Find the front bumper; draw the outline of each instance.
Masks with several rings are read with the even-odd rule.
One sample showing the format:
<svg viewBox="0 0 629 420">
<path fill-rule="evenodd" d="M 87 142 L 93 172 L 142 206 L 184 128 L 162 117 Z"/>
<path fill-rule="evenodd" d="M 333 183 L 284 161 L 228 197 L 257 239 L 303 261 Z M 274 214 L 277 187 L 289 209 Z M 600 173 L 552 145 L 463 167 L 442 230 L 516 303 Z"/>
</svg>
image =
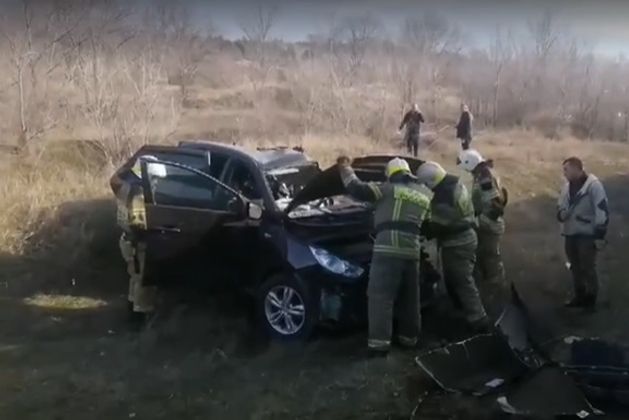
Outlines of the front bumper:
<svg viewBox="0 0 629 420">
<path fill-rule="evenodd" d="M 319 322 L 324 323 L 331 323 L 345 325 L 363 324 L 367 320 L 367 299 L 368 267 L 359 278 L 349 278 L 331 273 L 319 265 L 309 267 L 299 270 L 296 274 L 310 289 L 313 300 L 318 302 L 319 308 Z"/>
<path fill-rule="evenodd" d="M 300 270 L 296 273 L 310 289 L 314 300 L 318 300 L 319 308 L 319 322 L 324 323 L 331 323 L 343 325 L 362 325 L 367 323 L 367 290 L 369 274 L 369 265 L 363 266 L 366 270 L 360 278 L 352 279 L 331 273 L 320 266 L 317 265 Z M 428 306 L 434 299 L 437 293 L 438 278 L 428 274 L 422 269 L 420 280 L 420 303 L 422 308 Z"/>
</svg>

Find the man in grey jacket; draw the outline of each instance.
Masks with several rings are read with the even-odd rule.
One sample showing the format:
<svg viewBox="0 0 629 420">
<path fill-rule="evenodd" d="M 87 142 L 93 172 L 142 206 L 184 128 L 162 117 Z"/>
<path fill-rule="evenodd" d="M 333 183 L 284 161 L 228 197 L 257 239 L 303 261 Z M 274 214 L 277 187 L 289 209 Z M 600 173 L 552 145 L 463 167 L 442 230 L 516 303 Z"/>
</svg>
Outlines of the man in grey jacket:
<svg viewBox="0 0 629 420">
<path fill-rule="evenodd" d="M 585 173 L 582 161 L 574 156 L 563 162 L 564 175 L 567 181 L 562 190 L 558 202 L 558 210 L 557 217 L 562 226 L 562 233 L 565 238 L 565 248 L 574 282 L 574 298 L 565 303 L 567 307 L 579 307 L 592 310 L 595 308 L 598 289 L 598 282 L 596 270 L 596 262 L 597 252 L 604 246 L 609 218 L 608 201 L 605 190 L 601 182 L 594 175 Z"/>
</svg>

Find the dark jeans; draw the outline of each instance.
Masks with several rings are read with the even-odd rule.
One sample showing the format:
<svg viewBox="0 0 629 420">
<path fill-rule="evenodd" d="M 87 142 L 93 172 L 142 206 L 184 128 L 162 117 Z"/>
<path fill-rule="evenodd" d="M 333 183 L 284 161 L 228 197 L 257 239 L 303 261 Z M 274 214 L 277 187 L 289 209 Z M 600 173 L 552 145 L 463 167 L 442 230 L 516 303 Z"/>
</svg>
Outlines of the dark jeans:
<svg viewBox="0 0 629 420">
<path fill-rule="evenodd" d="M 598 292 L 598 281 L 596 269 L 596 263 L 597 251 L 594 238 L 583 236 L 567 236 L 565 239 L 565 249 L 566 255 L 570 263 L 574 285 L 575 297 L 578 300 L 590 300 L 595 303 Z"/>
<path fill-rule="evenodd" d="M 472 137 L 470 136 L 468 136 L 464 138 L 460 138 L 462 150 L 468 150 L 470 146 L 472 141 Z"/>
<path fill-rule="evenodd" d="M 415 133 L 409 132 L 406 136 L 407 152 L 415 157 L 419 156 L 418 155 L 419 139 L 419 133 Z"/>
</svg>

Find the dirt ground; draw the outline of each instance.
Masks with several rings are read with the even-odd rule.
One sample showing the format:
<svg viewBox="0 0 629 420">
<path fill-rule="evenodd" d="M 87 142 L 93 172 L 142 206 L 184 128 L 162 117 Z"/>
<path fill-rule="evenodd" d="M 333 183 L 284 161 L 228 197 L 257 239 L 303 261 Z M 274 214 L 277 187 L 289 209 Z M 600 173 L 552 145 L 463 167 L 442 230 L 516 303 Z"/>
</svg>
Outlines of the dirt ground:
<svg viewBox="0 0 629 420">
<path fill-rule="evenodd" d="M 364 331 L 322 333 L 308 343 L 289 345 L 271 344 L 260 338 L 248 320 L 247 302 L 231 296 L 211 297 L 196 294 L 173 296 L 151 330 L 138 334 L 127 331 L 124 320 L 126 280 L 116 248 L 116 232 L 112 230 L 94 242 L 108 245 L 90 250 L 98 264 L 86 271 L 60 265 L 22 269 L 29 261 L 15 261 L 13 256 L 0 256 L 0 265 L 16 267 L 14 276 L 0 281 L 0 370 L 0 418 L 5 419 L 196 419 L 408 419 L 423 392 L 435 389 L 414 364 L 412 353 L 394 352 L 387 360 L 367 360 L 363 357 Z M 627 316 L 626 254 L 629 247 L 629 225 L 625 219 L 629 213 L 628 176 L 605 179 L 612 208 L 610 244 L 600 260 L 605 300 L 597 313 L 588 317 L 561 307 L 570 283 L 554 218 L 554 200 L 549 197 L 537 197 L 513 204 L 509 210 L 509 231 L 503 247 L 509 276 L 552 338 L 568 335 L 600 336 L 628 343 Z M 437 396 L 429 398 L 416 416 L 425 419 L 458 419 L 491 418 L 486 406 L 455 396 Z M 456 339 L 460 333 L 433 313 L 424 317 L 426 347 L 436 345 L 441 338 Z M 20 277 L 20 287 L 14 287 L 13 280 Z"/>
</svg>

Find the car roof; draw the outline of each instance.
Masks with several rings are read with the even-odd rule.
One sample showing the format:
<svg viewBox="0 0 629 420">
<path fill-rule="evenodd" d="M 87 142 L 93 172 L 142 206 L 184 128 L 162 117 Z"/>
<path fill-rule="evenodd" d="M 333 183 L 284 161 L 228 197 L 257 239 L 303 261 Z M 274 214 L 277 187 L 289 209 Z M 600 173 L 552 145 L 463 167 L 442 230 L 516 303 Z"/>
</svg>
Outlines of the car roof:
<svg viewBox="0 0 629 420">
<path fill-rule="evenodd" d="M 293 149 L 286 147 L 278 147 L 250 149 L 235 145 L 205 140 L 188 140 L 179 142 L 179 147 L 213 151 L 221 151 L 232 156 L 235 155 L 245 159 L 252 159 L 265 169 L 270 169 L 291 166 L 298 166 L 314 162 L 298 148 Z"/>
</svg>

